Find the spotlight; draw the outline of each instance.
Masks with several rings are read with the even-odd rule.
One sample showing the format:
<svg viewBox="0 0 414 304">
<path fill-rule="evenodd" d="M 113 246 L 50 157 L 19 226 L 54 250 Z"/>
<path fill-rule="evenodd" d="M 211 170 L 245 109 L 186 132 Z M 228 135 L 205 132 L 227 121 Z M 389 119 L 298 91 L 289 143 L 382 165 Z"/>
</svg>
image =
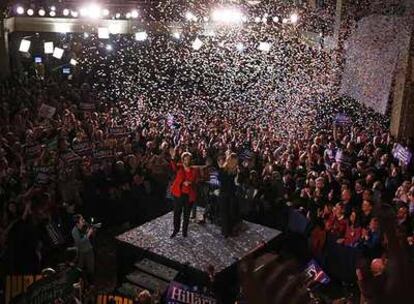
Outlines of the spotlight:
<svg viewBox="0 0 414 304">
<path fill-rule="evenodd" d="M 53 52 L 52 56 L 57 59 L 61 59 L 63 55 L 64 51 L 62 48 L 55 47 Z"/>
<path fill-rule="evenodd" d="M 135 33 L 135 40 L 138 41 L 145 41 L 147 39 L 148 35 L 145 31 L 141 31 L 143 32 L 139 32 Z"/>
<path fill-rule="evenodd" d="M 54 43 L 52 42 L 45 42 L 44 45 L 44 53 L 47 54 L 53 54 L 54 50 Z"/>
<path fill-rule="evenodd" d="M 194 14 L 188 11 L 187 11 L 185 15 L 185 17 L 188 21 L 192 21 L 196 22 L 198 19 Z"/>
<path fill-rule="evenodd" d="M 178 31 L 174 31 L 172 34 L 172 36 L 176 39 L 180 39 L 181 35 L 182 34 Z"/>
<path fill-rule="evenodd" d="M 273 17 L 273 22 L 278 23 L 279 22 L 279 18 L 276 16 Z"/>
<path fill-rule="evenodd" d="M 55 6 L 51 6 L 50 9 L 52 11 L 56 11 L 56 7 Z"/>
<path fill-rule="evenodd" d="M 77 18 L 79 15 L 78 11 L 71 11 L 71 15 L 73 18 Z"/>
<path fill-rule="evenodd" d="M 129 12 L 127 13 L 126 14 L 126 18 L 129 19 L 131 18 L 131 13 Z"/>
<path fill-rule="evenodd" d="M 216 22 L 223 23 L 241 23 L 243 20 L 243 15 L 240 10 L 228 8 L 223 8 L 225 9 L 217 9 L 213 11 L 212 16 L 212 20 Z"/>
<path fill-rule="evenodd" d="M 208 22 L 209 18 L 210 17 L 205 16 L 204 18 L 203 16 L 203 21 L 206 22 Z"/>
<path fill-rule="evenodd" d="M 122 16 L 121 15 L 120 13 L 116 13 L 115 16 L 116 19 L 118 19 Z"/>
<path fill-rule="evenodd" d="M 283 17 L 282 23 L 285 24 L 288 22 L 288 19 L 284 18 Z"/>
<path fill-rule="evenodd" d="M 105 48 L 107 51 L 112 51 L 113 47 L 111 46 L 113 45 L 107 44 Z"/>
<path fill-rule="evenodd" d="M 135 19 L 138 18 L 138 11 L 136 10 L 132 10 L 130 14 L 131 17 Z"/>
<path fill-rule="evenodd" d="M 294 24 L 298 22 L 299 16 L 295 13 L 293 13 L 290 17 L 291 24 L 292 23 Z"/>
<path fill-rule="evenodd" d="M 90 5 L 83 7 L 80 10 L 80 15 L 83 17 L 87 17 L 93 19 L 98 19 L 101 15 L 101 8 L 99 5 L 95 4 L 90 4 Z"/>
<path fill-rule="evenodd" d="M 55 10 L 51 10 L 49 13 L 49 14 L 51 17 L 55 17 L 56 15 L 56 11 Z"/>
<path fill-rule="evenodd" d="M 89 37 L 89 34 L 86 32 L 84 32 L 83 36 L 85 39 Z"/>
<path fill-rule="evenodd" d="M 70 60 L 70 64 L 74 66 L 75 66 L 79 63 L 74 59 L 73 58 L 71 59 Z"/>
<path fill-rule="evenodd" d="M 27 10 L 27 15 L 32 16 L 33 16 L 34 12 L 34 10 L 30 8 L 30 9 Z"/>
<path fill-rule="evenodd" d="M 192 48 L 195 50 L 199 50 L 203 44 L 203 42 L 198 38 L 197 38 L 193 41 L 192 45 Z"/>
<path fill-rule="evenodd" d="M 102 12 L 103 16 L 107 17 L 108 15 L 109 17 L 109 13 L 110 13 L 108 9 L 103 9 Z"/>
<path fill-rule="evenodd" d="M 103 39 L 109 39 L 109 29 L 107 28 L 98 28 L 98 38 Z"/>
<path fill-rule="evenodd" d="M 38 15 L 43 17 L 43 15 L 44 17 L 46 13 L 44 9 L 39 9 L 38 11 Z"/>
<path fill-rule="evenodd" d="M 63 14 L 64 16 L 68 16 L 70 12 L 69 9 L 68 10 L 67 8 L 63 10 Z"/>
<path fill-rule="evenodd" d="M 237 51 L 242 52 L 243 52 L 245 48 L 243 43 L 240 42 L 236 44 L 236 47 Z"/>
<path fill-rule="evenodd" d="M 16 13 L 19 15 L 23 15 L 25 10 L 24 9 L 22 6 L 20 6 L 16 8 Z"/>
<path fill-rule="evenodd" d="M 254 19 L 256 23 L 260 23 L 261 22 L 261 18 L 259 17 L 255 17 L 255 19 Z"/>
<path fill-rule="evenodd" d="M 265 24 L 267 23 L 267 17 L 263 17 L 261 21 Z"/>
<path fill-rule="evenodd" d="M 271 44 L 267 42 L 260 42 L 259 47 L 258 45 L 258 50 L 265 52 L 269 52 L 271 48 Z"/>
<path fill-rule="evenodd" d="M 31 42 L 30 40 L 22 39 L 19 47 L 19 51 L 25 53 L 27 53 L 28 52 L 30 48 Z"/>
</svg>

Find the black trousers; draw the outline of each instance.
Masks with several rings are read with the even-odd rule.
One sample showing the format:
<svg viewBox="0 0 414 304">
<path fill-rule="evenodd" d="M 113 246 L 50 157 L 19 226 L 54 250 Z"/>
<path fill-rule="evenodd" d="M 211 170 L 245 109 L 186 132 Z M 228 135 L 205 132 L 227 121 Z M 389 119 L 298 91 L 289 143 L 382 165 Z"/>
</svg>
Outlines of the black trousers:
<svg viewBox="0 0 414 304">
<path fill-rule="evenodd" d="M 232 195 L 224 195 L 222 194 L 219 199 L 220 216 L 221 224 L 221 231 L 223 235 L 227 237 L 231 234 L 234 227 L 237 224 L 241 221 L 241 219 L 238 200 L 237 200 L 236 196 Z"/>
<path fill-rule="evenodd" d="M 178 232 L 180 231 L 181 221 L 181 216 L 183 213 L 183 223 L 182 227 L 183 235 L 187 235 L 188 228 L 190 215 L 192 207 L 192 205 L 189 201 L 189 199 L 188 195 L 182 195 L 181 197 L 177 198 L 174 199 L 174 232 Z"/>
</svg>

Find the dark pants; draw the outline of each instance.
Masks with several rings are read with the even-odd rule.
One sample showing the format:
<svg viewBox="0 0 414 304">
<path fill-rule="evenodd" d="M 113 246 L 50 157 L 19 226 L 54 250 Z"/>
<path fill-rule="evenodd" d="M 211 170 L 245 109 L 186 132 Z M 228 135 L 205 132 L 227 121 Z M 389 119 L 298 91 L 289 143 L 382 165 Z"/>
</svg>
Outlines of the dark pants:
<svg viewBox="0 0 414 304">
<path fill-rule="evenodd" d="M 235 225 L 239 223 L 241 219 L 240 214 L 239 205 L 237 199 L 234 195 L 221 195 L 219 200 L 220 204 L 219 209 L 220 207 L 221 228 L 222 234 L 227 237 L 231 234 L 233 229 Z"/>
<path fill-rule="evenodd" d="M 189 201 L 188 195 L 182 195 L 181 197 L 177 198 L 175 198 L 174 203 L 174 233 L 178 232 L 180 231 L 181 221 L 181 214 L 183 213 L 184 218 L 183 219 L 183 235 L 187 235 L 188 228 L 190 215 L 191 211 L 192 205 Z"/>
</svg>

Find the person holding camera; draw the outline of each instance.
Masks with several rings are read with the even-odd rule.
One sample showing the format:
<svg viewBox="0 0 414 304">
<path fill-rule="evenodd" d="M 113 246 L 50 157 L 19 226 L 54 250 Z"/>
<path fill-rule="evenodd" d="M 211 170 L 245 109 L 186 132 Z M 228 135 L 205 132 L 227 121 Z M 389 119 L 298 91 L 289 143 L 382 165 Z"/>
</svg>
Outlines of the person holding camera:
<svg viewBox="0 0 414 304">
<path fill-rule="evenodd" d="M 95 232 L 95 228 L 87 223 L 84 218 L 81 214 L 77 214 L 73 217 L 75 225 L 72 231 L 72 236 L 74 240 L 74 244 L 78 251 L 78 265 L 85 273 L 87 279 L 89 283 L 93 283 L 94 272 L 95 268 L 95 257 L 91 240 Z"/>
</svg>

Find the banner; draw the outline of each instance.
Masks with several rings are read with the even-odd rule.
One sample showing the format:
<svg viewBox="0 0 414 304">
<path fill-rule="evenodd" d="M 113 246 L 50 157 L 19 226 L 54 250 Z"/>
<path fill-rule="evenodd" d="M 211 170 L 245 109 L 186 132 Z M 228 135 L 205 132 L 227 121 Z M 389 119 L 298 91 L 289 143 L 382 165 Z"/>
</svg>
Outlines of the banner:
<svg viewBox="0 0 414 304">
<path fill-rule="evenodd" d="M 40 107 L 39 112 L 39 116 L 45 118 L 51 119 L 55 113 L 56 112 L 56 108 L 45 104 L 42 104 Z"/>
<path fill-rule="evenodd" d="M 169 304 L 216 304 L 217 302 L 215 299 L 196 290 L 194 290 L 188 286 L 174 281 L 172 281 L 169 286 L 168 291 L 166 297 L 166 303 Z"/>
<path fill-rule="evenodd" d="M 350 118 L 347 114 L 343 113 L 338 113 L 335 117 L 334 123 L 338 126 L 348 126 L 352 123 Z"/>
<path fill-rule="evenodd" d="M 330 282 L 330 278 L 327 275 L 322 269 L 317 262 L 313 259 L 307 264 L 305 268 L 305 272 L 309 279 L 310 278 L 314 280 L 312 281 L 318 282 L 322 284 L 327 284 Z"/>
<path fill-rule="evenodd" d="M 406 166 L 407 166 L 410 164 L 412 157 L 412 153 L 409 149 L 404 147 L 400 144 L 396 144 L 393 149 L 392 152 L 393 155 L 395 159 L 396 159 L 400 162 Z"/>
<path fill-rule="evenodd" d="M 119 136 L 124 136 L 129 134 L 130 132 L 124 127 L 111 127 L 113 128 L 108 128 L 107 132 L 112 136 L 116 137 Z"/>
<path fill-rule="evenodd" d="M 97 159 L 101 159 L 112 158 L 114 155 L 112 151 L 113 150 L 105 149 L 95 149 L 93 153 L 94 158 Z"/>
<path fill-rule="evenodd" d="M 81 142 L 74 144 L 72 144 L 72 148 L 78 155 L 83 156 L 90 154 L 92 151 L 92 147 L 90 143 L 90 142 L 85 141 L 87 142 Z"/>
</svg>

